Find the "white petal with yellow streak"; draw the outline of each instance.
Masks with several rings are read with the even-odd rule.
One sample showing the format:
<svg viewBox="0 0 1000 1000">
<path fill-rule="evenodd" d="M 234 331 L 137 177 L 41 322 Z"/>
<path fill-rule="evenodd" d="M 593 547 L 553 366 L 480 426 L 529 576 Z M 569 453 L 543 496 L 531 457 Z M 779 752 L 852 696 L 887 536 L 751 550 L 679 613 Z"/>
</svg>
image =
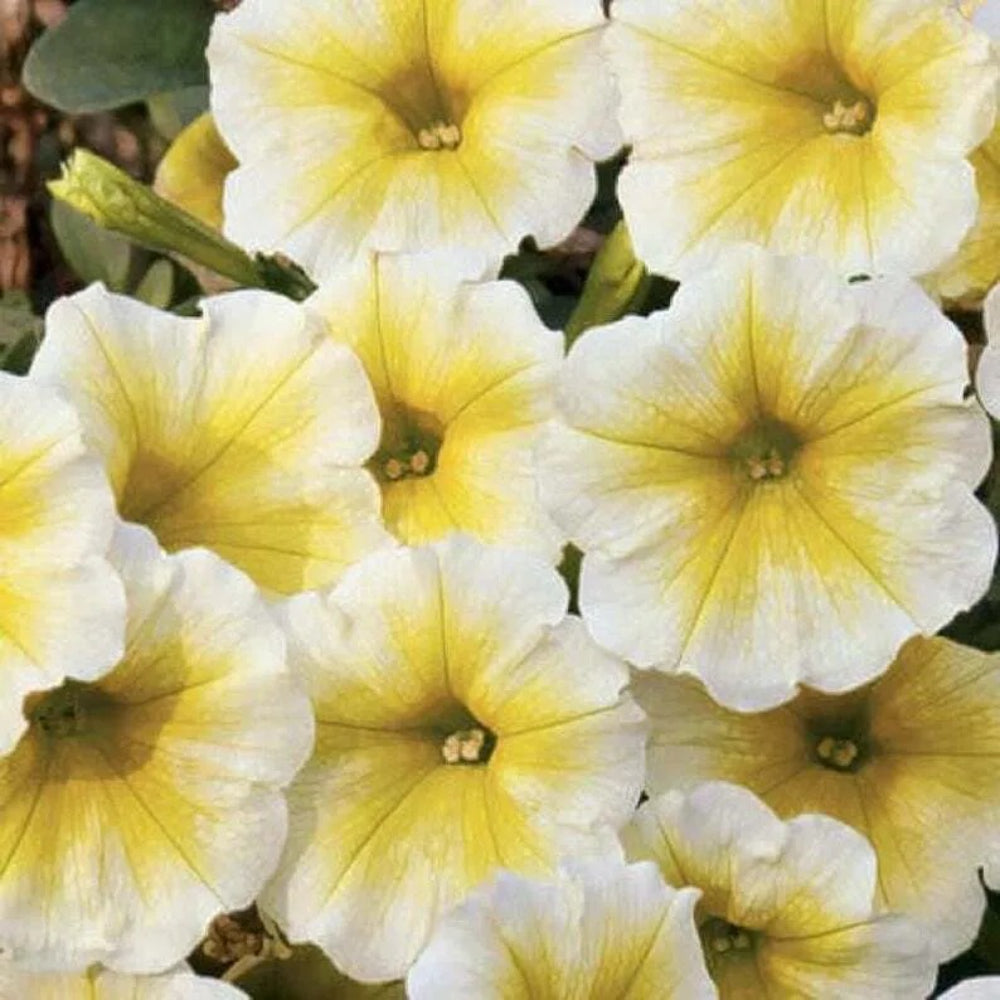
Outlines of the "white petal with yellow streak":
<svg viewBox="0 0 1000 1000">
<path fill-rule="evenodd" d="M 36 720 L 13 753 L 0 764 L 0 941 L 13 957 L 41 970 L 70 970 L 98 960 L 121 972 L 154 972 L 167 968 L 191 951 L 215 914 L 248 906 L 276 864 L 285 836 L 286 808 L 281 791 L 307 756 L 312 741 L 312 718 L 307 701 L 284 670 L 284 642 L 250 581 L 210 553 L 198 550 L 164 557 L 145 528 L 123 527 L 116 541 L 116 561 L 125 579 L 130 608 L 126 652 L 118 667 L 85 689 L 97 702 L 85 729 L 62 735 L 44 731 Z"/>
<path fill-rule="evenodd" d="M 996 555 L 996 528 L 971 491 L 988 467 L 991 451 L 987 422 L 977 406 L 963 398 L 967 382 L 964 340 L 915 285 L 893 278 L 848 287 L 816 263 L 745 252 L 681 288 L 667 312 L 591 330 L 575 344 L 564 366 L 557 397 L 564 423 L 549 433 L 539 461 L 544 496 L 554 518 L 586 554 L 581 575 L 581 609 L 597 640 L 639 666 L 697 672 L 724 703 L 747 710 L 768 708 L 793 696 L 799 681 L 826 690 L 845 690 L 879 673 L 910 634 L 934 632 L 983 593 Z M 744 433 L 771 420 L 789 428 L 799 441 L 782 478 L 755 483 L 732 451 Z"/>
<path fill-rule="evenodd" d="M 727 243 L 748 239 L 780 253 L 819 254 L 844 273 L 923 273 L 953 254 L 976 215 L 974 173 L 965 158 L 986 136 L 994 121 L 996 69 L 987 40 L 944 5 L 918 0 L 884 0 L 874 3 L 793 3 L 759 0 L 719 8 L 686 0 L 615 0 L 607 42 L 622 91 L 621 123 L 634 152 L 620 179 L 619 194 L 638 253 L 656 269 L 681 277 L 695 276 Z M 841 98 L 850 107 L 858 96 L 871 102 L 875 117 L 865 135 L 829 131 L 823 120 Z"/>
<path fill-rule="evenodd" d="M 721 782 L 696 786 L 690 793 L 668 792 L 642 805 L 625 836 L 628 857 L 656 860 L 669 884 L 693 886 L 703 891 L 699 921 L 719 920 L 751 937 L 747 955 L 714 953 L 707 941 L 709 967 L 723 1000 L 754 996 L 848 996 L 876 1000 L 925 996 L 933 984 L 936 970 L 923 930 L 902 917 L 875 914 L 876 858 L 868 841 L 848 826 L 823 815 L 800 815 L 785 824 L 747 789 Z"/>
<path fill-rule="evenodd" d="M 59 394 L 30 380 L 0 372 L 0 423 L 4 433 L 0 448 L 0 685 L 0 756 L 12 750 L 26 728 L 21 701 L 31 691 L 58 686 L 66 676 L 89 681 L 109 669 L 123 649 L 125 610 L 121 583 L 104 558 L 114 525 L 113 495 L 96 457 L 85 451 L 78 417 Z"/>
<path fill-rule="evenodd" d="M 426 414 L 440 425 L 442 439 L 432 474 L 383 483 L 383 514 L 387 528 L 406 544 L 425 544 L 456 530 L 471 534 L 488 543 L 538 552 L 557 562 L 563 539 L 543 509 L 538 492 L 535 446 L 544 423 L 554 414 L 553 388 L 562 353 L 563 334 L 544 328 L 523 289 L 508 281 L 467 282 L 462 279 L 463 267 L 450 253 L 413 256 L 376 255 L 337 271 L 306 304 L 308 309 L 323 320 L 332 339 L 350 347 L 360 358 L 373 385 L 381 412 L 384 442 L 408 412 Z"/>
<path fill-rule="evenodd" d="M 95 966 L 82 973 L 29 973 L 4 962 L 0 964 L 0 1000 L 238 1000 L 246 995 L 235 986 L 217 979 L 196 976 L 184 965 L 159 975 L 143 976 L 123 975 Z"/>
<path fill-rule="evenodd" d="M 290 790 L 291 831 L 283 865 L 264 899 L 293 937 L 315 940 L 352 977 L 369 981 L 401 976 L 426 941 L 437 918 L 499 866 L 533 874 L 551 871 L 562 854 L 616 856 L 613 831 L 629 817 L 642 783 L 644 734 L 639 713 L 621 690 L 627 679 L 621 664 L 597 650 L 577 622 L 563 620 L 567 592 L 552 569 L 534 556 L 483 547 L 461 536 L 425 549 L 401 549 L 374 555 L 360 564 L 328 595 L 302 595 L 283 608 L 292 661 L 312 692 L 318 721 L 317 751 Z M 442 752 L 445 736 L 473 725 L 493 731 L 497 744 L 487 762 L 470 766 L 445 764 Z"/>
<path fill-rule="evenodd" d="M 612 997 L 636 1000 L 708 1000 L 716 995 L 700 957 L 693 916 L 698 894 L 690 889 L 675 890 L 666 886 L 655 866 L 646 862 L 628 866 L 615 862 L 598 865 L 575 865 L 560 871 L 552 881 L 534 881 L 502 871 L 446 917 L 407 977 L 408 994 L 415 1000 L 429 1000 L 440 995 L 481 997 L 485 1000 L 527 1000 L 531 997 L 571 998 Z"/>
<path fill-rule="evenodd" d="M 379 524 L 379 500 L 375 483 L 361 466 L 377 445 L 379 425 L 372 392 L 355 356 L 327 340 L 299 306 L 269 292 L 243 291 L 203 300 L 203 318 L 181 319 L 94 287 L 55 304 L 48 314 L 48 334 L 32 368 L 34 377 L 65 390 L 81 413 L 86 435 L 104 459 L 116 490 L 121 516 L 149 526 L 169 551 L 204 545 L 240 567 L 266 589 L 288 594 L 330 583 L 351 563 L 388 540 Z"/>
<path fill-rule="evenodd" d="M 479 0 L 423 0 L 343 6 L 327 0 L 308 0 L 291 13 L 273 0 L 246 0 L 237 11 L 217 19 L 209 47 L 214 112 L 221 131 L 243 164 L 226 180 L 226 232 L 244 246 L 288 252 L 321 279 L 362 250 L 409 252 L 447 247 L 462 252 L 469 273 L 496 263 L 530 233 L 544 245 L 564 239 L 581 219 L 596 191 L 594 161 L 611 155 L 621 142 L 613 117 L 614 90 L 599 45 L 605 22 L 599 1 L 545 0 L 534 5 L 528 22 L 515 0 L 486 4 Z M 438 123 L 460 129 L 457 148 L 422 149 L 420 133 Z"/>
<path fill-rule="evenodd" d="M 886 674 L 866 688 L 838 696 L 823 696 L 806 690 L 784 707 L 752 716 L 721 708 L 695 681 L 648 674 L 634 677 L 635 696 L 651 718 L 649 789 L 654 792 L 690 787 L 708 779 L 745 784 L 784 817 L 807 811 L 824 812 L 856 828 L 871 840 L 879 860 L 878 903 L 919 920 L 928 928 L 936 959 L 943 962 L 970 947 L 979 927 L 985 903 L 978 872 L 985 864 L 990 885 L 990 862 L 996 858 L 996 830 L 1000 824 L 997 759 L 1000 754 L 1000 676 L 997 657 L 938 638 L 908 642 Z M 857 769 L 844 771 L 825 766 L 816 753 L 821 737 L 851 731 L 862 756 Z"/>
</svg>

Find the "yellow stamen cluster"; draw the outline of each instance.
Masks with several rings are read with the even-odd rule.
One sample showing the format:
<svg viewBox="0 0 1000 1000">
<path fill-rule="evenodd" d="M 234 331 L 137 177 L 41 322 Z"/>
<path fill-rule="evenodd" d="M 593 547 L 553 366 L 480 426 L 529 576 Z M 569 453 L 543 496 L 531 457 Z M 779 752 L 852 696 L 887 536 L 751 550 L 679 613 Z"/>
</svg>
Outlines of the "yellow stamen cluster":
<svg viewBox="0 0 1000 1000">
<path fill-rule="evenodd" d="M 427 451 L 420 449 L 407 459 L 402 459 L 395 457 L 389 458 L 382 467 L 387 480 L 395 481 L 412 476 L 421 477 L 427 475 L 431 466 L 431 458 Z"/>
<path fill-rule="evenodd" d="M 484 749 L 486 745 L 486 732 L 477 726 L 469 729 L 456 731 L 448 736 L 443 743 L 441 752 L 444 760 L 448 764 L 471 763 L 477 763 L 481 762 Z"/>
<path fill-rule="evenodd" d="M 857 133 L 866 131 L 870 125 L 870 110 L 866 101 L 860 99 L 849 105 L 839 100 L 835 101 L 833 109 L 824 114 L 823 123 L 826 129 L 831 132 L 850 132 Z"/>
<path fill-rule="evenodd" d="M 742 928 L 720 922 L 719 927 L 715 929 L 709 939 L 709 944 L 714 953 L 723 954 L 732 951 L 747 951 L 751 949 L 753 944 L 751 936 Z"/>
<path fill-rule="evenodd" d="M 746 460 L 748 475 L 752 480 L 757 481 L 773 478 L 778 478 L 784 475 L 786 471 L 786 464 L 776 449 L 771 448 L 765 455 L 752 457 Z"/>
<path fill-rule="evenodd" d="M 849 739 L 844 739 L 827 736 L 821 739 L 816 747 L 816 753 L 820 760 L 834 768 L 842 770 L 847 770 L 854 764 L 858 757 L 860 752 L 856 743 Z"/>
<path fill-rule="evenodd" d="M 431 126 L 420 129 L 417 135 L 418 146 L 425 150 L 455 149 L 461 144 L 462 138 L 461 130 L 457 124 L 440 121 L 435 121 Z"/>
</svg>

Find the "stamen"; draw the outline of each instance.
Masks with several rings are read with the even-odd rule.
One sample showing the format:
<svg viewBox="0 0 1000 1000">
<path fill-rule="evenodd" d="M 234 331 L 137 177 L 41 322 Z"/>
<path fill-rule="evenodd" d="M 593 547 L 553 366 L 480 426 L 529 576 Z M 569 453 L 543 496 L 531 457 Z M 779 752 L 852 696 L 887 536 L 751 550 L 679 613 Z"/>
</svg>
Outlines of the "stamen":
<svg viewBox="0 0 1000 1000">
<path fill-rule="evenodd" d="M 484 749 L 487 742 L 487 734 L 483 729 L 475 727 L 465 730 L 460 730 L 453 733 L 446 738 L 441 749 L 443 759 L 447 764 L 476 763 L 482 762 Z"/>
<path fill-rule="evenodd" d="M 836 100 L 832 110 L 824 114 L 823 123 L 826 129 L 831 132 L 843 132 L 860 133 L 868 130 L 870 126 L 870 106 L 865 100 L 859 99 L 849 106 L 840 100 Z"/>
<path fill-rule="evenodd" d="M 747 472 L 750 478 L 755 481 L 760 481 L 766 479 L 783 477 L 786 471 L 786 464 L 776 449 L 770 449 L 766 454 L 758 456 L 752 456 L 746 459 Z"/>
<path fill-rule="evenodd" d="M 455 149 L 461 144 L 462 134 L 458 125 L 441 121 L 435 121 L 431 126 L 420 129 L 416 136 L 419 147 L 426 150 Z"/>
<path fill-rule="evenodd" d="M 816 753 L 819 759 L 834 769 L 843 770 L 849 770 L 857 759 L 860 752 L 856 743 L 849 739 L 826 736 L 821 739 L 816 747 Z"/>
</svg>

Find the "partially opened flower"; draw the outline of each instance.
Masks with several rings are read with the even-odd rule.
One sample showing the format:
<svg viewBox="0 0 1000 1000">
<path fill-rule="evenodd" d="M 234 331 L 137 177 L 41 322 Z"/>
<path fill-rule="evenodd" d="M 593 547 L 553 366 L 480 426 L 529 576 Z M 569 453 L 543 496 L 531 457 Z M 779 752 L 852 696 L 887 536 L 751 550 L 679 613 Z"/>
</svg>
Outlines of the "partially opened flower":
<svg viewBox="0 0 1000 1000">
<path fill-rule="evenodd" d="M 780 997 L 826 1000 L 835 997 L 856 1000 L 915 1000 L 929 995 L 936 973 L 923 932 L 905 918 L 875 913 L 876 861 L 868 841 L 844 824 L 821 815 L 802 815 L 784 824 L 746 789 L 722 783 L 704 784 L 686 796 L 674 791 L 643 804 L 624 836 L 629 857 L 657 860 L 669 885 L 697 887 L 703 893 L 695 916 L 707 965 L 722 1000 Z"/>
<path fill-rule="evenodd" d="M 798 683 L 838 692 L 868 680 L 885 668 L 902 642 L 916 632 L 932 633 L 980 596 L 990 580 L 996 553 L 996 528 L 972 493 L 990 463 L 989 423 L 974 401 L 962 398 L 968 382 L 964 339 L 915 285 L 898 279 L 841 285 L 819 264 L 743 253 L 680 288 L 669 311 L 589 331 L 573 346 L 561 378 L 558 399 L 567 426 L 556 427 L 539 465 L 555 519 L 585 553 L 579 602 L 596 640 L 639 666 L 696 672 L 722 702 L 744 710 L 771 707 L 793 696 Z"/>
<path fill-rule="evenodd" d="M 594 160 L 612 155 L 619 144 L 609 72 L 598 46 L 605 23 L 600 0 L 536 0 L 527 12 L 520 0 L 374 0 L 360 5 L 331 0 L 245 0 L 234 13 L 217 18 L 209 48 L 213 110 L 222 134 L 242 164 L 226 181 L 226 232 L 243 246 L 284 250 L 319 277 L 362 248 L 409 251 L 447 246 L 460 250 L 473 268 L 515 250 L 522 237 L 532 234 L 542 246 L 563 240 L 581 219 L 596 191 Z"/>
<path fill-rule="evenodd" d="M 331 338 L 352 348 L 360 358 L 375 389 L 382 420 L 382 442 L 369 465 L 383 490 L 383 517 L 389 530 L 406 544 L 424 544 L 457 529 L 490 543 L 530 549 L 557 560 L 562 539 L 544 512 L 539 498 L 534 450 L 541 428 L 554 412 L 554 383 L 563 352 L 563 336 L 541 324 L 524 290 L 511 281 L 464 283 L 453 255 L 402 256 L 376 255 L 337 272 L 306 304 L 326 321 Z"/>
<path fill-rule="evenodd" d="M 1000 827 L 1000 654 L 985 654 L 941 638 L 911 640 L 885 675 L 866 687 L 834 697 L 806 690 L 784 707 L 750 716 L 723 709 L 693 680 L 646 675 L 634 678 L 634 694 L 653 719 L 648 785 L 653 792 L 685 788 L 716 778 L 746 785 L 782 816 L 821 811 L 855 827 L 872 842 L 879 862 L 878 902 L 887 908 L 917 918 L 928 927 L 935 956 L 942 961 L 966 949 L 975 938 L 986 903 L 977 871 L 996 854 Z"/>
<path fill-rule="evenodd" d="M 32 378 L 58 385 L 80 410 L 87 439 L 105 461 L 123 518 L 149 526 L 167 551 L 205 545 L 236 565 L 266 589 L 286 594 L 331 583 L 345 567 L 387 539 L 380 525 L 377 485 L 362 467 L 378 443 L 379 420 L 369 384 L 355 356 L 329 341 L 298 305 L 270 292 L 240 291 L 202 301 L 202 318 L 179 318 L 94 286 L 52 305 L 46 319 L 47 334 L 32 367 Z"/>
<path fill-rule="evenodd" d="M 575 866 L 546 881 L 534 881 L 503 871 L 444 918 L 407 977 L 407 994 L 413 1000 L 436 1000 L 441 997 L 474 997 L 478 1000 L 509 1000 L 525 996 L 541 1000 L 611 1000 L 710 1000 L 717 995 L 706 971 L 692 917 L 699 894 L 691 889 L 674 890 L 666 885 L 656 866 L 647 862 L 627 866 L 614 861 L 603 865 Z"/>
<path fill-rule="evenodd" d="M 117 973 L 95 966 L 78 973 L 32 973 L 21 970 L 4 961 L 0 966 L 0 1000 L 240 1000 L 246 996 L 239 988 L 217 979 L 198 977 L 183 966 L 158 975 L 138 976 Z"/>
<path fill-rule="evenodd" d="M 820 254 L 844 273 L 924 273 L 955 251 L 976 216 L 976 191 L 967 155 L 986 138 L 994 122 L 997 70 L 988 39 L 940 0 L 862 0 L 840 3 L 746 0 L 724 6 L 675 0 L 615 0 L 608 37 L 610 55 L 622 89 L 622 125 L 633 150 L 619 184 L 619 196 L 639 255 L 657 269 L 676 276 L 690 276 L 725 243 L 747 239 L 782 253 Z"/>
<path fill-rule="evenodd" d="M 107 670 L 121 654 L 124 635 L 124 599 L 120 582 L 104 558 L 113 528 L 115 507 L 109 485 L 97 459 L 84 451 L 79 418 L 59 395 L 30 381 L 0 371 L 0 581 L 0 755 L 10 752 L 26 728 L 20 702 L 29 691 L 58 686 L 68 675 L 86 681 Z"/>
<path fill-rule="evenodd" d="M 436 919 L 499 867 L 529 874 L 550 873 L 566 855 L 618 856 L 612 830 L 626 823 L 641 790 L 644 770 L 642 715 L 623 691 L 626 669 L 594 646 L 578 618 L 566 618 L 567 590 L 553 568 L 529 555 L 479 545 L 459 535 L 435 547 L 380 551 L 353 568 L 333 592 L 293 597 L 285 610 L 291 660 L 311 689 L 318 725 L 316 750 L 290 790 L 291 830 L 281 870 L 262 900 L 294 940 L 314 940 L 351 977 L 367 982 L 402 976 L 425 943 Z"/>
<path fill-rule="evenodd" d="M 74 971 L 98 961 L 120 972 L 154 972 L 168 968 L 190 952 L 218 911 L 247 907 L 276 865 L 286 833 L 286 807 L 281 791 L 310 752 L 313 723 L 307 700 L 286 672 L 282 636 L 249 579 L 204 549 L 166 557 L 145 528 L 122 527 L 114 554 L 129 598 L 125 656 L 110 672 L 93 682 L 67 681 L 59 688 L 30 695 L 23 706 L 29 727 L 14 751 L 0 761 L 0 946 L 12 959 L 42 971 Z"/>
</svg>

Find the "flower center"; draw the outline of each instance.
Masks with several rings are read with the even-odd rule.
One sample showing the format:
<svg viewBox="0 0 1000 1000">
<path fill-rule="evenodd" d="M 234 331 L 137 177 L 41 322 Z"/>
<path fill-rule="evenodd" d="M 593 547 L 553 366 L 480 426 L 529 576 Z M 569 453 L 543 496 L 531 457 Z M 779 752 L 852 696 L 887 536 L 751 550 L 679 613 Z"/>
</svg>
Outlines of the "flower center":
<svg viewBox="0 0 1000 1000">
<path fill-rule="evenodd" d="M 488 762 L 496 745 L 496 736 L 484 727 L 474 726 L 466 729 L 459 729 L 447 735 L 441 746 L 442 757 L 446 764 L 452 765 L 467 764 L 484 764 Z"/>
<path fill-rule="evenodd" d="M 443 149 L 454 150 L 462 143 L 462 133 L 460 127 L 456 124 L 439 120 L 433 122 L 430 126 L 419 129 L 417 133 L 417 142 L 421 149 L 428 150 L 439 150 Z"/>
<path fill-rule="evenodd" d="M 412 478 L 422 478 L 432 475 L 436 468 L 440 451 L 443 443 L 444 429 L 440 421 L 431 414 L 397 404 L 383 414 L 383 431 L 379 449 L 370 462 L 370 467 L 378 479 L 384 483 L 390 483 Z"/>
<path fill-rule="evenodd" d="M 821 763 L 832 769 L 842 771 L 850 771 L 854 768 L 859 759 L 861 752 L 857 743 L 851 739 L 825 735 L 817 743 L 815 749 L 816 756 Z"/>
<path fill-rule="evenodd" d="M 753 482 L 759 482 L 783 478 L 789 470 L 793 458 L 801 443 L 797 434 L 781 422 L 767 419 L 745 433 L 730 449 L 730 454 L 744 474 Z"/>
<path fill-rule="evenodd" d="M 60 688 L 28 697 L 25 707 L 25 713 L 30 725 L 49 737 L 57 739 L 88 735 L 113 706 L 113 700 L 94 686 L 67 679 Z"/>
<path fill-rule="evenodd" d="M 874 122 L 874 110 L 870 101 L 863 97 L 859 97 L 853 100 L 846 100 L 836 99 L 831 107 L 823 116 L 823 124 L 827 131 L 833 133 L 848 133 L 856 135 L 862 135 L 869 132 Z"/>
<path fill-rule="evenodd" d="M 712 917 L 700 927 L 700 935 L 707 954 L 711 957 L 734 956 L 742 956 L 754 950 L 756 937 L 754 932 L 730 923 L 724 919 Z"/>
</svg>

